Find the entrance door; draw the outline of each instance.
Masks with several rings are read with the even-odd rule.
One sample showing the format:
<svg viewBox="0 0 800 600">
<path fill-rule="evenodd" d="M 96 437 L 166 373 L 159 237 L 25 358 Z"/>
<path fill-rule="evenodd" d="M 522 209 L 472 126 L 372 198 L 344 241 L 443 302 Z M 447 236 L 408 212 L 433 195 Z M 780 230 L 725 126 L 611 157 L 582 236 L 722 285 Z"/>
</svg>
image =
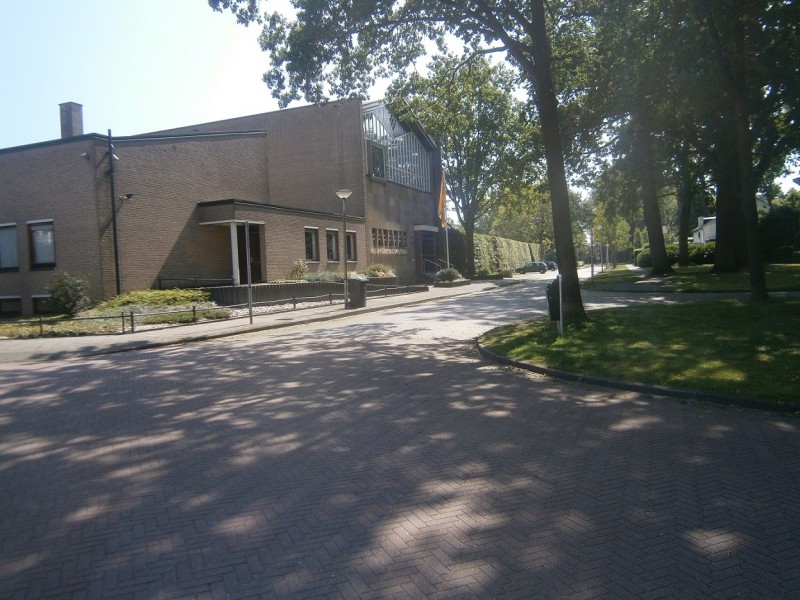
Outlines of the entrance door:
<svg viewBox="0 0 800 600">
<path fill-rule="evenodd" d="M 420 245 L 422 268 L 424 276 L 429 278 L 433 278 L 439 269 L 437 258 L 435 233 L 426 231 L 420 232 Z"/>
<path fill-rule="evenodd" d="M 256 224 L 249 224 L 250 254 L 250 271 L 252 283 L 258 283 L 262 282 L 261 258 L 260 232 L 260 226 Z M 247 256 L 245 230 L 245 225 L 239 225 L 237 228 L 237 234 L 239 265 L 241 284 L 247 284 L 246 260 Z"/>
</svg>

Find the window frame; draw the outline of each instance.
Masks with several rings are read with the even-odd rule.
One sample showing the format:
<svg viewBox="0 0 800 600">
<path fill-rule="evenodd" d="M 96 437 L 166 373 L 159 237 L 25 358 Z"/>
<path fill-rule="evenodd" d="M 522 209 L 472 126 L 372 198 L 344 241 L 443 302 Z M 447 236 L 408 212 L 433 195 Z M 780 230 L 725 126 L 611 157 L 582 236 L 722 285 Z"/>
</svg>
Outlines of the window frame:
<svg viewBox="0 0 800 600">
<path fill-rule="evenodd" d="M 318 227 L 305 227 L 304 230 L 305 260 L 308 262 L 319 262 L 319 242 Z"/>
<path fill-rule="evenodd" d="M 19 270 L 18 232 L 16 223 L 0 223 L 0 232 L 7 231 L 13 231 L 13 242 L 9 246 L 12 250 L 13 253 L 9 256 L 14 258 L 5 264 L 4 263 L 4 254 L 2 250 L 3 246 L 2 240 L 0 243 L 0 272 L 15 272 Z"/>
<path fill-rule="evenodd" d="M 22 315 L 22 305 L 21 296 L 0 296 L 0 318 L 7 317 L 14 317 Z M 14 310 L 9 310 L 8 307 L 9 303 L 17 306 Z"/>
<path fill-rule="evenodd" d="M 347 231 L 345 238 L 345 257 L 347 262 L 357 262 L 356 231 Z"/>
<path fill-rule="evenodd" d="M 39 270 L 54 269 L 56 265 L 54 221 L 52 219 L 27 221 L 29 240 L 30 264 L 31 270 Z M 47 256 L 41 258 L 52 258 L 52 260 L 39 260 L 38 255 L 35 231 L 50 231 L 50 239 L 48 244 L 50 251 Z"/>
<path fill-rule="evenodd" d="M 341 259 L 341 255 L 339 247 L 339 238 L 337 229 L 326 229 L 326 257 L 329 262 L 340 262 Z M 333 240 L 333 244 L 331 244 L 331 240 Z"/>
</svg>

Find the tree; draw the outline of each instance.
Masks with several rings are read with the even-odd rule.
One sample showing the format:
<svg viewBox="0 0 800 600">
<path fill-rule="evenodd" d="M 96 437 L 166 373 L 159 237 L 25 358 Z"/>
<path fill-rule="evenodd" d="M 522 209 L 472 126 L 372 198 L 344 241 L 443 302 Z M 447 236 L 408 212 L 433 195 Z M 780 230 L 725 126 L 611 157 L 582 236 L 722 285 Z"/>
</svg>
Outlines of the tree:
<svg viewBox="0 0 800 600">
<path fill-rule="evenodd" d="M 302 97 L 311 102 L 358 93 L 364 96 L 377 75 L 395 74 L 408 68 L 427 51 L 425 40 L 433 40 L 442 50 L 446 34 L 454 35 L 464 43 L 466 53 L 472 56 L 504 50 L 509 64 L 515 67 L 522 83 L 534 101 L 540 121 L 554 222 L 554 237 L 562 279 L 563 319 L 565 323 L 579 322 L 586 318 L 581 296 L 573 241 L 562 135 L 559 125 L 559 89 L 553 75 L 553 57 L 549 34 L 579 21 L 581 16 L 566 13 L 571 4 L 568 0 L 547 4 L 551 11 L 546 16 L 544 0 L 490 2 L 486 0 L 430 2 L 415 0 L 400 3 L 389 0 L 361 0 L 352 4 L 330 0 L 296 1 L 297 14 L 291 18 L 275 13 L 264 16 L 261 45 L 270 55 L 271 66 L 264 78 L 283 106 Z M 257 0 L 208 0 L 214 10 L 232 10 L 241 23 L 259 21 Z"/>
<path fill-rule="evenodd" d="M 387 92 L 390 107 L 402 118 L 419 121 L 437 142 L 441 150 L 449 201 L 453 204 L 459 222 L 464 229 L 467 255 L 466 277 L 475 276 L 474 235 L 476 222 L 485 216 L 499 198 L 502 185 L 515 187 L 534 161 L 531 151 L 535 146 L 528 123 L 521 119 L 522 108 L 511 94 L 514 84 L 512 74 L 506 69 L 490 65 L 483 56 L 466 63 L 452 56 L 436 57 L 429 66 L 430 76 L 413 74 L 409 78 L 397 81 Z"/>
<path fill-rule="evenodd" d="M 538 257 L 543 259 L 553 247 L 552 211 L 545 183 L 539 185 L 527 185 L 517 189 L 504 188 L 500 191 L 498 201 L 483 223 L 483 230 L 492 235 L 537 244 L 539 253 Z"/>
</svg>

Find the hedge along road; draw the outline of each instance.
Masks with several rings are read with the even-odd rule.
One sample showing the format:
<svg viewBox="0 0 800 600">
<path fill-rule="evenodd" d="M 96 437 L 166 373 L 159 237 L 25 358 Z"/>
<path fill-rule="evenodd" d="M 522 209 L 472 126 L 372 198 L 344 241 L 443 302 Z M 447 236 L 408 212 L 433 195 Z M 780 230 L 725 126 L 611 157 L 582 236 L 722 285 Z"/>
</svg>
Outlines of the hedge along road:
<svg viewBox="0 0 800 600">
<path fill-rule="evenodd" d="M 798 421 L 775 414 L 736 410 L 562 382 L 484 362 L 475 351 L 473 339 L 488 328 L 545 313 L 544 277 L 491 292 L 301 327 L 150 350 L 34 364 L 0 366 L 0 597 L 172 598 L 463 597 L 488 598 L 796 597 L 800 589 L 800 513 L 794 509 L 800 484 Z"/>
</svg>

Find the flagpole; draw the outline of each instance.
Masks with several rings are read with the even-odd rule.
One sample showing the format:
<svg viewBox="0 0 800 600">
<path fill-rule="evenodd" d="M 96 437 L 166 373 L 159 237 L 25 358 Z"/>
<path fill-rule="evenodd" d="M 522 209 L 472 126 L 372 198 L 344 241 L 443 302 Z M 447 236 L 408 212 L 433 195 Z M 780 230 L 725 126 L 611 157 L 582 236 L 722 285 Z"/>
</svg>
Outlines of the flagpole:
<svg viewBox="0 0 800 600">
<path fill-rule="evenodd" d="M 445 225 L 446 243 L 446 252 L 447 268 L 450 268 L 449 247 L 449 223 Z"/>
</svg>

